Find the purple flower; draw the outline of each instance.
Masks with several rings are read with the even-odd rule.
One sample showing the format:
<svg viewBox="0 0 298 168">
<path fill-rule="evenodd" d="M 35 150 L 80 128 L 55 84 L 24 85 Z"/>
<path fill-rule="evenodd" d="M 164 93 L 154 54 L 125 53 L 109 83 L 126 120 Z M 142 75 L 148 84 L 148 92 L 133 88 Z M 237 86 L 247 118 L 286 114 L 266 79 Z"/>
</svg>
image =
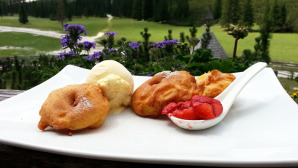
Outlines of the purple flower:
<svg viewBox="0 0 298 168">
<path fill-rule="evenodd" d="M 164 47 L 168 52 L 172 52 L 174 47 L 178 41 L 179 40 L 175 39 L 173 40 L 166 40 L 162 42 L 161 42 L 164 46 Z"/>
<path fill-rule="evenodd" d="M 136 42 L 130 42 L 129 45 L 131 48 L 135 49 L 141 46 L 141 44 Z"/>
<path fill-rule="evenodd" d="M 102 56 L 100 55 L 104 56 L 106 54 L 104 52 L 98 51 L 100 52 L 95 52 L 91 55 L 88 57 L 89 62 L 90 61 L 95 61 L 93 60 L 98 59 Z"/>
<path fill-rule="evenodd" d="M 162 43 L 158 43 L 152 42 L 152 45 L 156 48 L 164 48 L 165 47 L 164 43 L 160 42 Z"/>
<path fill-rule="evenodd" d="M 92 49 L 90 48 L 95 48 L 96 45 L 95 42 L 84 41 L 83 44 L 84 46 L 83 47 L 88 50 Z"/>
<path fill-rule="evenodd" d="M 109 32 L 105 32 L 104 35 L 113 36 L 117 35 L 119 33 L 116 33 L 111 31 Z"/>
<path fill-rule="evenodd" d="M 145 76 L 152 76 L 153 73 L 151 72 L 147 75 Z"/>
<path fill-rule="evenodd" d="M 65 34 L 67 35 L 62 35 L 61 44 L 63 47 L 67 47 L 71 45 L 72 41 L 72 40 L 69 34 Z"/>
<path fill-rule="evenodd" d="M 176 39 L 172 40 L 166 40 L 159 43 L 152 42 L 152 45 L 156 48 L 165 48 L 167 46 L 172 46 L 177 45 L 175 44 L 179 41 Z"/>
<path fill-rule="evenodd" d="M 78 34 L 85 33 L 83 34 L 87 35 L 87 31 L 86 31 L 84 26 L 74 24 L 70 24 L 69 26 L 69 24 L 66 24 L 63 26 L 63 30 L 66 31 L 67 31 L 71 34 Z"/>
<path fill-rule="evenodd" d="M 72 51 L 66 52 L 65 51 L 61 53 L 58 53 L 57 60 L 66 60 L 64 59 L 68 56 L 73 56 L 74 55 L 74 51 L 70 50 Z"/>
<path fill-rule="evenodd" d="M 110 53 L 115 52 L 117 51 L 113 48 L 110 48 L 108 51 Z"/>
<path fill-rule="evenodd" d="M 165 45 L 174 45 L 179 41 L 176 39 L 172 40 L 166 40 L 160 43 L 163 43 Z"/>
</svg>

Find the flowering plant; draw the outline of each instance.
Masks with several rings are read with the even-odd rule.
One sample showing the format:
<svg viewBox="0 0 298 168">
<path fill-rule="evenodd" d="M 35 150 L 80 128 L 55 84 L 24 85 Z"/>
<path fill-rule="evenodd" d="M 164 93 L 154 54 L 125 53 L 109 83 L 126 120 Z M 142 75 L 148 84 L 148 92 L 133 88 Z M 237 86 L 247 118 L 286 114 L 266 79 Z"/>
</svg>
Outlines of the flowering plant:
<svg viewBox="0 0 298 168">
<path fill-rule="evenodd" d="M 82 38 L 81 34 L 83 34 L 87 35 L 87 31 L 86 31 L 84 26 L 73 24 L 66 24 L 62 27 L 64 31 L 68 32 L 67 34 L 63 35 L 62 34 L 61 44 L 64 50 L 69 50 L 68 52 L 66 51 L 59 53 L 58 54 L 57 59 L 60 60 L 67 61 L 71 64 L 72 64 L 85 67 L 92 67 L 94 64 L 94 58 L 99 58 L 100 54 L 95 53 L 90 56 L 89 55 L 91 48 L 95 49 L 96 44 L 93 42 L 85 41 L 81 42 Z M 87 52 L 83 55 L 82 53 L 83 51 Z"/>
<path fill-rule="evenodd" d="M 150 42 L 148 38 L 152 35 L 148 33 L 148 29 L 144 29 L 146 33 L 140 32 L 143 38 L 143 42 L 132 42 L 128 41 L 124 38 L 121 38 L 115 41 L 115 36 L 119 34 L 111 31 L 104 33 L 104 38 L 98 40 L 97 43 L 104 47 L 101 51 L 96 51 L 89 55 L 90 50 L 95 48 L 95 43 L 87 41 L 81 42 L 82 40 L 81 34 L 87 34 L 87 32 L 83 26 L 71 24 L 72 25 L 64 24 L 64 30 L 68 32 L 67 34 L 62 36 L 61 44 L 64 49 L 68 49 L 70 50 L 59 53 L 57 59 L 67 61 L 68 64 L 72 64 L 86 68 L 92 68 L 96 62 L 99 62 L 103 60 L 112 59 L 122 63 L 132 74 L 139 75 L 153 75 L 161 71 L 168 70 L 172 71 L 179 70 L 186 70 L 190 72 L 194 75 L 199 75 L 213 69 L 217 69 L 223 72 L 235 72 L 244 70 L 246 66 L 239 66 L 230 60 L 221 60 L 213 58 L 210 50 L 202 48 L 194 51 L 194 47 L 201 41 L 194 36 L 186 39 L 189 41 L 185 42 L 181 37 L 181 40 L 169 38 L 165 38 L 165 40 L 161 42 Z"/>
</svg>

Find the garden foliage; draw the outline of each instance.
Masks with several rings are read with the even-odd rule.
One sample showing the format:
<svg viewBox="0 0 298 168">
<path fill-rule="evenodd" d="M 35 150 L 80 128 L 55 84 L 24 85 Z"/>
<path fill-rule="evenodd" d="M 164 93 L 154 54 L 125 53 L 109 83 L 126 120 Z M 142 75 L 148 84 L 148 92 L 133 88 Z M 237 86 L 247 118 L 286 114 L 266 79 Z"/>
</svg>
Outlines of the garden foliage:
<svg viewBox="0 0 298 168">
<path fill-rule="evenodd" d="M 96 51 L 90 54 L 90 49 L 95 47 L 96 44 L 88 41 L 81 42 L 81 34 L 88 34 L 83 26 L 79 25 L 70 25 L 66 24 L 63 28 L 67 33 L 62 37 L 61 44 L 66 51 L 59 53 L 58 57 L 40 56 L 37 58 L 25 60 L 16 57 L 7 59 L 0 61 L 1 71 L 0 84 L 1 88 L 18 89 L 28 89 L 48 79 L 57 73 L 65 66 L 70 64 L 90 69 L 97 63 L 104 60 L 112 59 L 117 61 L 124 65 L 133 75 L 142 75 L 151 76 L 159 72 L 166 70 L 174 71 L 177 70 L 184 70 L 188 71 L 193 75 L 198 76 L 213 69 L 217 69 L 225 73 L 239 72 L 244 70 L 254 62 L 252 61 L 245 61 L 243 57 L 236 59 L 223 59 L 213 58 L 210 50 L 203 48 L 192 51 L 194 46 L 201 42 L 197 38 L 194 30 L 190 28 L 191 38 L 188 38 L 187 42 L 181 42 L 176 39 L 168 39 L 158 43 L 150 42 L 150 36 L 149 29 L 145 28 L 141 35 L 144 41 L 138 42 L 134 42 L 126 41 L 125 37 L 115 41 L 114 38 L 119 33 L 111 32 L 105 32 L 105 38 L 97 42 L 105 48 L 101 51 Z"/>
</svg>

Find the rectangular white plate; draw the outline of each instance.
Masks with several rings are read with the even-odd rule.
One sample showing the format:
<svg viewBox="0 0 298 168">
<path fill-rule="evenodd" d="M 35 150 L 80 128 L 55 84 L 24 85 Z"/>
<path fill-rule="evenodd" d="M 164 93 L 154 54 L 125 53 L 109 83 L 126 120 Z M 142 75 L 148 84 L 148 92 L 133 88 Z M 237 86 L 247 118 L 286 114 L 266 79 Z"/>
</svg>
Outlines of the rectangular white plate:
<svg viewBox="0 0 298 168">
<path fill-rule="evenodd" d="M 74 132 L 73 137 L 52 130 L 43 132 L 36 128 L 40 118 L 38 113 L 42 104 L 52 90 L 71 84 L 83 83 L 89 70 L 73 66 L 67 66 L 55 76 L 47 81 L 19 95 L 0 102 L 0 143 L 32 149 L 67 155 L 90 158 L 134 162 L 189 165 L 242 166 L 275 166 L 298 165 L 298 106 L 283 89 L 271 68 L 263 69 L 240 93 L 230 111 L 222 122 L 216 126 L 202 131 L 189 131 L 176 127 L 170 120 L 165 117 L 158 119 L 143 118 L 138 116 L 129 108 L 119 114 L 108 116 L 102 127 L 98 129 L 90 129 Z M 135 88 L 140 85 L 149 77 L 134 76 Z"/>
</svg>

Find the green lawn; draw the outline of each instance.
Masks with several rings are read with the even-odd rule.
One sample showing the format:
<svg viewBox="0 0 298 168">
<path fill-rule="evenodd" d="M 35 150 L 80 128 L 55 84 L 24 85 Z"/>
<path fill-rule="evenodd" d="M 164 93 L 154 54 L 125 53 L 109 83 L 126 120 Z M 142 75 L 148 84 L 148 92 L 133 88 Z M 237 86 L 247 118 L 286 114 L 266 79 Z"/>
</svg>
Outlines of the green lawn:
<svg viewBox="0 0 298 168">
<path fill-rule="evenodd" d="M 270 42 L 270 54 L 272 61 L 291 62 L 298 63 L 298 34 L 296 33 L 273 33 Z M 227 53 L 228 55 L 232 56 L 233 52 L 234 42 L 235 39 L 231 36 L 227 35 L 220 26 L 216 25 L 217 26 L 212 26 L 211 29 L 214 33 L 221 44 Z M 238 40 L 237 56 L 241 56 L 244 49 L 250 49 L 254 52 L 255 38 L 261 35 L 257 32 L 250 32 L 246 38 Z"/>
<path fill-rule="evenodd" d="M 184 34 L 189 36 L 189 28 L 191 27 L 182 27 L 174 26 L 166 24 L 162 24 L 154 22 L 140 21 L 136 21 L 132 19 L 126 19 L 114 18 L 109 25 L 108 31 L 113 31 L 118 33 L 118 35 L 114 37 L 117 39 L 117 38 L 126 37 L 128 41 L 135 41 L 133 42 L 141 41 L 143 40 L 141 34 L 140 36 L 140 32 L 144 32 L 144 27 L 148 28 L 148 32 L 152 35 L 150 37 L 150 41 L 159 42 L 160 42 L 166 39 L 163 37 L 168 35 L 168 30 L 171 29 L 172 31 L 172 35 L 174 39 L 179 39 L 180 37 L 180 31 L 186 33 Z M 200 27 L 201 32 L 200 30 L 197 35 L 199 35 L 203 32 Z"/>
<path fill-rule="evenodd" d="M 61 33 L 63 32 L 61 24 L 57 21 L 52 21 L 49 19 L 32 17 L 28 17 L 29 22 L 26 24 L 21 24 L 18 20 L 18 16 L 4 16 L 0 17 L 0 25 L 3 26 L 19 27 L 32 28 L 43 30 L 47 30 L 56 31 Z"/>
<path fill-rule="evenodd" d="M 106 31 L 106 30 L 108 23 L 107 18 L 100 18 L 91 17 L 87 18 L 73 18 L 73 20 L 67 23 L 70 24 L 76 24 L 83 25 L 87 31 L 87 36 L 96 36 L 99 32 Z M 65 33 L 64 31 L 63 33 Z"/>
<path fill-rule="evenodd" d="M 74 18 L 70 23 L 84 25 L 89 36 L 94 36 L 101 31 L 105 32 L 112 31 L 119 33 L 114 37 L 118 39 L 125 36 L 128 41 L 133 41 L 135 42 L 143 40 L 140 32 L 144 31 L 145 26 L 149 29 L 150 37 L 150 41 L 159 42 L 164 40 L 164 36 L 168 36 L 168 31 L 170 28 L 173 32 L 172 36 L 176 39 L 180 39 L 180 32 L 184 32 L 186 36 L 189 35 L 189 27 L 181 27 L 153 22 L 141 21 L 136 21 L 132 19 L 120 18 L 115 18 L 109 22 L 106 18 L 96 18 L 92 17 L 86 18 Z M 298 34 L 290 33 L 274 33 L 270 42 L 270 55 L 273 61 L 291 62 L 298 63 L 298 52 L 297 48 L 298 44 Z M 9 26 L 20 27 L 35 28 L 43 30 L 48 30 L 57 31 L 61 33 L 64 33 L 59 22 L 57 21 L 51 21 L 48 19 L 29 17 L 29 23 L 25 25 L 19 23 L 17 15 L 12 17 L 0 17 L 0 26 Z M 54 40 L 50 38 L 43 38 L 40 36 L 30 36 L 30 41 L 26 38 L 19 37 L 17 41 L 25 46 L 35 48 L 34 45 L 39 45 L 39 49 L 46 51 L 48 46 L 40 46 L 42 44 L 47 43 L 51 49 L 53 46 L 60 46 L 59 39 Z M 219 25 L 211 26 L 211 29 L 227 53 L 231 56 L 233 51 L 234 43 L 234 38 L 228 35 Z M 254 51 L 255 40 L 260 34 L 257 32 L 252 32 L 244 39 L 240 39 L 238 42 L 237 56 L 241 56 L 244 49 L 250 49 Z M 1 41 L 0 46 L 17 46 L 20 44 L 14 44 L 17 40 L 5 40 L 3 43 L 2 39 L 14 39 L 15 34 L 11 33 L 1 33 L 0 36 Z M 198 27 L 197 36 L 200 36 L 204 31 L 206 27 Z M 0 55 L 4 55 L 4 52 L 0 50 Z M 35 43 L 30 42 L 35 40 Z M 4 34 L 8 34 L 5 37 Z M 60 47 L 53 47 L 58 48 Z"/>
<path fill-rule="evenodd" d="M 18 18 L 17 16 L 2 16 L 4 17 L 0 17 L 0 25 L 2 26 L 19 27 L 32 28 L 49 31 L 55 31 L 61 33 L 66 33 L 63 30 L 61 22 L 55 21 L 51 21 L 50 19 L 44 18 L 28 17 L 29 22 L 27 24 L 23 24 L 19 23 Z M 84 26 L 87 31 L 88 35 L 89 36 L 93 36 L 97 35 L 97 33 L 101 31 L 107 27 L 107 19 L 105 18 L 97 18 L 93 17 L 87 18 L 83 17 L 81 18 L 75 18 L 74 17 L 72 21 L 66 22 L 69 24 L 79 24 Z"/>
<path fill-rule="evenodd" d="M 55 50 L 59 50 L 61 47 L 60 43 L 60 39 L 43 36 L 38 36 L 26 33 L 14 32 L 0 32 L 0 46 L 4 46 L 19 47 L 18 49 L 8 49 L 0 50 L 0 57 L 11 56 L 32 56 L 37 54 L 38 53 L 46 52 Z"/>
</svg>

